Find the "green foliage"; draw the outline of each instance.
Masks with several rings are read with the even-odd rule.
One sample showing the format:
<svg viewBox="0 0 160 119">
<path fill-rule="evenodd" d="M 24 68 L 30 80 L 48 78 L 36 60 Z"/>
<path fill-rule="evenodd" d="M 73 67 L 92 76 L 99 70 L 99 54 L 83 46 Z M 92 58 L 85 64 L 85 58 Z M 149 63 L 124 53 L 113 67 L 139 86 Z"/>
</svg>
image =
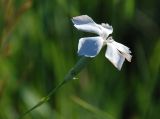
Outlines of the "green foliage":
<svg viewBox="0 0 160 119">
<path fill-rule="evenodd" d="M 159 53 L 160 49 L 160 28 L 159 1 L 155 0 L 149 1 L 139 0 L 43 0 L 0 0 L 0 6 L 0 78 L 0 119 L 15 119 L 17 118 L 28 109 L 35 105 L 41 98 L 47 95 L 49 91 L 55 87 L 58 83 L 62 81 L 67 72 L 73 67 L 80 58 L 77 54 L 77 49 L 78 39 L 85 36 L 84 34 L 76 30 L 71 22 L 72 17 L 84 14 L 89 15 L 99 23 L 106 22 L 112 25 L 114 29 L 113 36 L 115 40 L 122 43 L 131 48 L 133 58 L 131 63 L 125 62 L 122 71 L 118 71 L 104 56 L 104 48 L 99 55 L 92 60 L 86 68 L 82 70 L 80 74 L 75 78 L 79 78 L 67 84 L 59 90 L 51 97 L 50 101 L 41 106 L 24 117 L 24 119 L 100 119 L 104 118 L 108 119 L 112 118 L 119 119 L 159 119 L 160 105 L 160 57 Z"/>
</svg>

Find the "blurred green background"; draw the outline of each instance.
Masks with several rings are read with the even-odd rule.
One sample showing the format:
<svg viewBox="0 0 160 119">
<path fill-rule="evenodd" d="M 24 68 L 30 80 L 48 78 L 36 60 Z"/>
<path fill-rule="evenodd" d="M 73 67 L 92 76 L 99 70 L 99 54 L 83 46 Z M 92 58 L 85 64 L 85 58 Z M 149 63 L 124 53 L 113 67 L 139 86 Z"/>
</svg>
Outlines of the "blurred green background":
<svg viewBox="0 0 160 119">
<path fill-rule="evenodd" d="M 105 49 L 102 50 L 99 55 L 92 60 L 87 67 L 80 72 L 77 80 L 74 80 L 65 85 L 59 90 L 55 94 L 48 102 L 24 117 L 24 119 L 160 119 L 160 26 L 160 0 L 0 0 L 0 43 L 1 47 L 0 52 L 0 119 L 15 119 L 28 109 L 33 106 L 63 79 L 65 75 L 74 65 L 80 58 L 77 54 L 77 47 L 79 38 L 94 35 L 81 32 L 74 28 L 71 22 L 71 18 L 79 15 L 86 14 L 93 18 L 98 23 L 106 22 L 113 26 L 114 29 L 113 36 L 115 40 L 131 48 L 133 58 L 131 63 L 125 62 L 120 72 L 104 57 Z"/>
</svg>

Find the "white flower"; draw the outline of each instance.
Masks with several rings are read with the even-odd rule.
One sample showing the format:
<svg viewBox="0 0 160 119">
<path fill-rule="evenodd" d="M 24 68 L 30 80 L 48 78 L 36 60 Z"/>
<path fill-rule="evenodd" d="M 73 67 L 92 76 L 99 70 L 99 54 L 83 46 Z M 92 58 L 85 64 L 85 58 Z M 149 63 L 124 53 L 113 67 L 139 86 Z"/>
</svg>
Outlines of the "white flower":
<svg viewBox="0 0 160 119">
<path fill-rule="evenodd" d="M 94 33 L 100 36 L 92 37 L 88 37 L 82 38 L 79 40 L 78 49 L 78 54 L 82 56 L 89 57 L 94 57 L 99 53 L 103 46 L 107 45 L 107 49 L 105 55 L 105 56 L 116 68 L 120 70 L 126 58 L 130 63 L 131 61 L 132 56 L 130 54 L 131 52 L 128 47 L 113 40 L 112 37 L 108 37 L 111 33 L 112 35 L 113 29 L 111 25 L 102 23 L 101 25 L 94 22 L 89 16 L 85 15 L 80 15 L 82 16 L 73 17 L 72 21 L 74 25 L 78 30 L 82 30 L 82 31 Z"/>
</svg>

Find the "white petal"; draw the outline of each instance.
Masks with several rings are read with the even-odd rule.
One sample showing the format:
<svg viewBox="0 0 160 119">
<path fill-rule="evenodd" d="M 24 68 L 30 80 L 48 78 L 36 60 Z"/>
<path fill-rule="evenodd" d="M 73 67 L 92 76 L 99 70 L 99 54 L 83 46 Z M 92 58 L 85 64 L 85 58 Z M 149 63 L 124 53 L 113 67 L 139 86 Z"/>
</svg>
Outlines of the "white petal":
<svg viewBox="0 0 160 119">
<path fill-rule="evenodd" d="M 104 31 L 109 35 L 110 33 L 111 35 L 113 31 L 113 27 L 106 23 L 107 24 L 103 23 L 101 25 L 104 29 Z"/>
<path fill-rule="evenodd" d="M 124 45 L 113 40 L 113 44 L 115 45 L 118 50 L 124 53 L 131 53 L 131 52 L 128 47 Z"/>
<path fill-rule="evenodd" d="M 130 54 L 131 52 L 128 47 L 124 45 L 113 40 L 112 44 L 117 48 L 126 59 L 130 62 L 131 62 L 131 60 L 132 56 Z"/>
<path fill-rule="evenodd" d="M 95 23 L 92 18 L 91 18 L 87 15 L 83 15 L 79 16 L 73 17 L 72 22 L 77 25 L 89 24 L 90 23 Z"/>
<path fill-rule="evenodd" d="M 103 39 L 100 37 L 85 37 L 87 38 L 82 38 L 79 40 L 78 49 L 78 54 L 81 55 L 88 57 L 95 57 L 100 51 L 103 45 Z"/>
<path fill-rule="evenodd" d="M 73 17 L 72 21 L 74 25 L 78 30 L 82 30 L 82 31 L 94 33 L 100 35 L 101 31 L 102 32 L 98 25 L 98 24 L 95 23 L 89 16 L 85 15 L 80 15 L 82 16 Z"/>
<path fill-rule="evenodd" d="M 133 55 L 129 55 L 131 54 L 121 52 L 121 54 L 125 57 L 128 62 L 131 62 L 132 56 Z"/>
<path fill-rule="evenodd" d="M 123 64 L 125 59 L 121 53 L 120 55 L 120 53 L 115 47 L 112 43 L 107 43 L 107 49 L 105 55 L 105 57 L 109 59 L 109 60 L 117 69 L 121 70 L 121 68 Z"/>
</svg>

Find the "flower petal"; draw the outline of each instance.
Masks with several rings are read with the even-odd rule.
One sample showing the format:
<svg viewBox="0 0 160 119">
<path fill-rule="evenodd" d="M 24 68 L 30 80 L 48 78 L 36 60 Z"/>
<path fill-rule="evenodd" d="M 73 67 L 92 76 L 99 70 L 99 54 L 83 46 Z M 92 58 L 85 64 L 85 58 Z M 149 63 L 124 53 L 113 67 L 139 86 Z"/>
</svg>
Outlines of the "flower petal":
<svg viewBox="0 0 160 119">
<path fill-rule="evenodd" d="M 82 31 L 94 33 L 100 35 L 101 31 L 101 30 L 98 24 L 97 24 L 87 15 L 80 15 L 82 16 L 73 17 L 72 21 L 74 25 L 78 30 L 82 30 Z"/>
<path fill-rule="evenodd" d="M 78 49 L 78 54 L 81 55 L 88 57 L 95 57 L 100 51 L 103 45 L 103 39 L 100 37 L 85 37 L 87 38 L 82 38 L 79 40 Z"/>
<path fill-rule="evenodd" d="M 92 18 L 91 18 L 87 15 L 83 15 L 79 16 L 73 17 L 72 22 L 77 25 L 89 24 L 90 23 L 95 23 Z"/>
<path fill-rule="evenodd" d="M 117 48 L 126 59 L 130 62 L 131 62 L 131 60 L 132 56 L 130 54 L 131 52 L 128 47 L 124 45 L 113 40 L 112 44 Z"/>
<path fill-rule="evenodd" d="M 107 43 L 107 49 L 105 55 L 106 59 L 107 57 L 111 63 L 119 70 L 121 70 L 121 68 L 124 62 L 125 58 L 121 53 L 120 55 L 120 53 L 112 43 Z"/>
<path fill-rule="evenodd" d="M 125 57 L 128 62 L 131 62 L 132 56 L 133 55 L 129 55 L 131 54 L 121 52 L 121 54 Z"/>
<path fill-rule="evenodd" d="M 103 23 L 101 25 L 104 29 L 104 31 L 109 35 L 110 33 L 111 35 L 113 31 L 113 27 L 106 23 L 107 24 Z"/>
<path fill-rule="evenodd" d="M 113 43 L 119 51 L 126 53 L 131 53 L 131 52 L 128 47 L 122 44 L 115 41 L 113 41 Z"/>
</svg>

